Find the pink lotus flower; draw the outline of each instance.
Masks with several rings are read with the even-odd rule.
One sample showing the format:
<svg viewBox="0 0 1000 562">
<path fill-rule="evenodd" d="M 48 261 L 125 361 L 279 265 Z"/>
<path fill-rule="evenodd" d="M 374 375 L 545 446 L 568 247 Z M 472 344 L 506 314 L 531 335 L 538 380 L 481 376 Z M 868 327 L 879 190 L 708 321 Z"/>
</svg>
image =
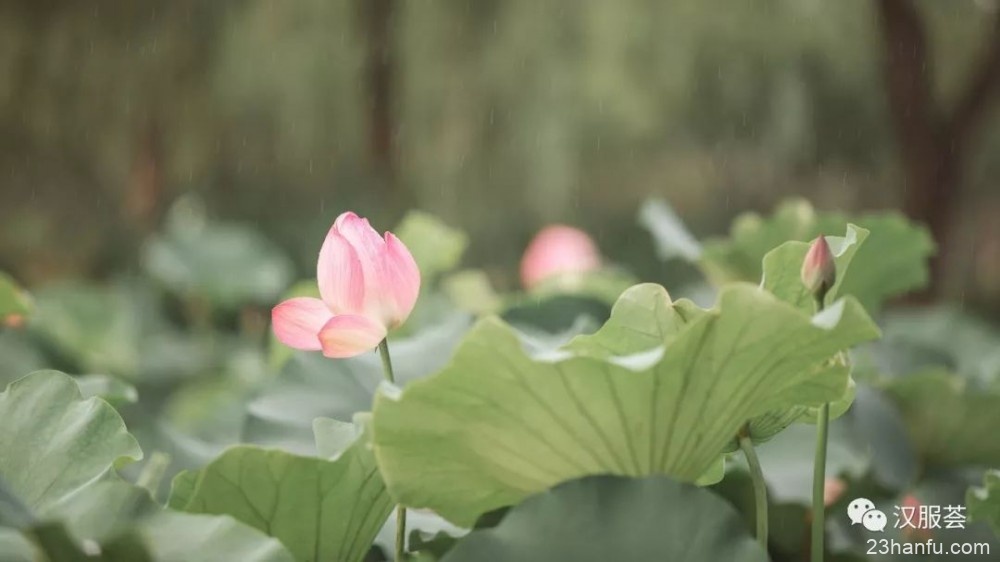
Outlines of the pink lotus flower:
<svg viewBox="0 0 1000 562">
<path fill-rule="evenodd" d="M 836 267 L 831 249 L 823 236 L 818 236 L 812 243 L 803 261 L 801 272 L 801 280 L 810 293 L 822 299 L 836 281 Z"/>
<path fill-rule="evenodd" d="M 560 275 L 585 273 L 599 268 L 602 262 L 599 251 L 592 239 L 584 231 L 564 225 L 553 225 L 545 228 L 537 234 L 527 247 L 522 259 L 520 269 L 522 284 L 527 289 L 531 289 L 543 281 Z"/>
<path fill-rule="evenodd" d="M 322 350 L 325 356 L 333 358 L 352 357 L 376 348 L 390 330 L 402 324 L 414 307 L 420 289 L 420 273 L 410 252 L 396 236 L 388 232 L 382 237 L 371 227 L 368 220 L 347 211 L 339 216 L 330 230 L 320 250 L 317 268 L 317 277 L 321 298 L 292 298 L 277 305 L 272 312 L 273 330 L 278 340 L 291 347 L 304 350 Z"/>
</svg>

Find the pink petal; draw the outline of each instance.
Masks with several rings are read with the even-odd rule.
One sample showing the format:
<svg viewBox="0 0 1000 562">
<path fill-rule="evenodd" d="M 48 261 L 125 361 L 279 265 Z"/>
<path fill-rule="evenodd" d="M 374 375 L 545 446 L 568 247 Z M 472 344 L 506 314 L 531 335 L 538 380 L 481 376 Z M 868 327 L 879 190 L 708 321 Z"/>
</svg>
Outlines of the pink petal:
<svg viewBox="0 0 1000 562">
<path fill-rule="evenodd" d="M 321 296 L 329 309 L 339 314 L 354 314 L 363 312 L 365 290 L 364 273 L 360 259 L 349 241 L 339 232 L 338 225 L 344 215 L 342 215 L 328 233 L 320 252 L 317 265 L 317 280 Z"/>
<path fill-rule="evenodd" d="M 396 327 L 404 322 L 413 309 L 419 294 L 421 281 L 420 272 L 412 255 L 406 246 L 392 233 L 387 232 L 385 236 L 385 246 L 381 256 L 380 276 L 375 283 L 383 300 L 383 309 L 388 327 Z"/>
<path fill-rule="evenodd" d="M 382 238 L 370 225 L 368 220 L 359 216 L 352 212 L 345 212 L 338 217 L 333 227 L 353 248 L 362 262 L 375 260 L 384 245 Z"/>
<path fill-rule="evenodd" d="M 386 328 L 376 320 L 360 315 L 338 315 L 329 320 L 319 333 L 319 337 L 324 355 L 333 358 L 341 358 L 352 357 L 376 348 L 386 335 Z"/>
<path fill-rule="evenodd" d="M 354 314 L 362 314 L 387 320 L 383 311 L 385 297 L 381 290 L 379 280 L 384 276 L 381 256 L 384 252 L 385 242 L 370 225 L 367 219 L 358 216 L 350 211 L 339 216 L 333 227 L 340 237 L 350 245 L 357 259 L 364 288 L 360 290 L 361 300 L 357 303 L 352 303 L 352 308 L 343 310 L 343 313 Z"/>
<path fill-rule="evenodd" d="M 318 299 L 301 297 L 287 300 L 274 307 L 272 311 L 272 328 L 277 339 L 284 344 L 297 349 L 316 351 L 322 349 L 319 337 L 320 330 L 329 322 L 333 315 L 324 302 Z"/>
<path fill-rule="evenodd" d="M 599 268 L 601 263 L 600 253 L 591 238 L 584 232 L 578 229 L 563 225 L 548 226 L 538 233 L 526 250 L 521 263 L 521 277 L 523 286 L 530 289 L 546 279 L 559 274 L 580 273 Z"/>
</svg>

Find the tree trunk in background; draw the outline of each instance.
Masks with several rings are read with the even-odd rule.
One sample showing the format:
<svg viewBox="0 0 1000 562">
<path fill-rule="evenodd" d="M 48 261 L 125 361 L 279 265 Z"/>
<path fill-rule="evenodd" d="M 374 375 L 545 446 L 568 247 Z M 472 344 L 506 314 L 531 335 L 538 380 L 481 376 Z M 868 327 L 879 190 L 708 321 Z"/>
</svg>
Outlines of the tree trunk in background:
<svg viewBox="0 0 1000 562">
<path fill-rule="evenodd" d="M 394 127 L 392 102 L 393 98 L 393 51 L 392 20 L 396 0 L 360 0 L 367 44 L 366 65 L 368 122 L 369 146 L 371 162 L 377 173 L 389 181 L 393 177 L 395 163 L 393 141 Z"/>
<path fill-rule="evenodd" d="M 904 178 L 904 210 L 911 218 L 927 224 L 940 249 L 931 264 L 931 285 L 922 298 L 927 299 L 941 291 L 943 255 L 948 249 L 964 166 L 979 125 L 1000 90 L 1000 10 L 995 15 L 982 59 L 972 71 L 968 85 L 962 90 L 954 107 L 949 109 L 934 99 L 934 76 L 927 41 L 927 30 L 912 0 L 877 0 L 885 53 L 885 76 L 891 115 L 903 164 Z"/>
</svg>

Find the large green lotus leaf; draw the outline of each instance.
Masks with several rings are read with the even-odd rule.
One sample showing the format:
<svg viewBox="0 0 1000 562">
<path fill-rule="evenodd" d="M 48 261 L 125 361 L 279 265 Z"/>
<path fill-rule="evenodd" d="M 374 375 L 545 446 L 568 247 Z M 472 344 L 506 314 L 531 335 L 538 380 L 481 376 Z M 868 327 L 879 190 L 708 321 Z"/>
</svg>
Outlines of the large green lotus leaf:
<svg viewBox="0 0 1000 562">
<path fill-rule="evenodd" d="M 30 296 L 6 273 L 0 271 L 0 321 L 11 315 L 25 315 L 32 309 L 32 302 Z"/>
<path fill-rule="evenodd" d="M 604 358 L 629 355 L 646 351 L 658 346 L 668 346 L 687 325 L 708 312 L 685 299 L 672 302 L 664 287 L 654 284 L 642 284 L 631 288 L 623 294 L 613 309 L 610 318 L 600 330 L 594 334 L 577 337 L 566 347 L 579 353 Z M 847 409 L 853 396 L 847 367 L 840 361 L 820 367 L 798 387 L 790 390 L 803 403 L 822 402 L 823 397 L 838 396 L 836 414 L 840 415 Z M 792 423 L 812 413 L 810 407 L 790 402 L 792 406 L 765 413 L 749 421 L 751 435 L 756 442 L 765 441 Z"/>
<path fill-rule="evenodd" d="M 560 560 L 579 562 L 682 560 L 686 562 L 764 562 L 769 558 L 748 533 L 745 523 L 727 502 L 709 491 L 661 477 L 634 479 L 609 476 L 594 476 L 568 482 L 529 498 L 511 510 L 496 528 L 474 531 L 464 538 L 443 558 L 442 562 L 488 561 L 493 562 L 548 562 Z"/>
<path fill-rule="evenodd" d="M 985 473 L 983 486 L 971 488 L 967 493 L 966 502 L 971 520 L 989 522 L 998 536 L 1000 536 L 1000 470 L 990 470 Z"/>
<path fill-rule="evenodd" d="M 384 378 L 381 364 L 376 352 L 345 360 L 332 360 L 319 353 L 293 352 L 284 363 L 278 375 L 264 386 L 248 405 L 243 430 L 243 441 L 309 455 L 314 454 L 313 421 L 321 416 L 349 422 L 356 413 L 370 411 L 376 387 Z M 467 314 L 456 314 L 446 320 L 403 338 L 391 338 L 390 345 L 397 383 L 403 385 L 436 371 L 444 366 L 461 337 L 468 330 L 471 320 Z"/>
<path fill-rule="evenodd" d="M 207 466 L 194 473 L 182 473 L 176 478 L 169 505 L 173 508 L 195 513 L 227 514 L 280 540 L 298 561 L 332 561 L 354 562 L 362 559 L 392 509 L 393 502 L 386 491 L 370 448 L 367 434 L 356 432 L 357 438 L 333 460 L 300 456 L 281 451 L 242 446 L 229 449 Z M 340 425 L 317 424 L 317 431 L 335 431 L 335 435 L 317 436 L 320 443 L 344 443 Z"/>
<path fill-rule="evenodd" d="M 128 433 L 120 416 L 109 404 L 96 397 L 84 399 L 77 385 L 70 376 L 54 371 L 38 371 L 12 383 L 0 396 L 0 475 L 15 495 L 31 509 L 41 516 L 58 503 L 97 481 L 113 475 L 113 465 L 129 459 L 138 460 L 143 456 L 136 440 Z"/>
<path fill-rule="evenodd" d="M 939 371 L 928 371 L 892 380 L 886 385 L 886 391 L 898 407 L 919 457 L 929 465 L 951 467 L 972 464 L 1000 467 L 1000 439 L 991 438 L 1000 426 L 1000 392 L 970 388 L 965 378 Z"/>
<path fill-rule="evenodd" d="M 780 205 L 771 217 L 764 218 L 755 213 L 742 214 L 734 221 L 729 238 L 706 241 L 699 263 L 711 280 L 717 284 L 740 280 L 757 282 L 763 273 L 762 260 L 769 251 L 790 240 L 806 242 L 821 234 L 843 232 L 848 223 L 854 223 L 871 232 L 869 238 L 853 258 L 855 273 L 844 280 L 839 289 L 840 295 L 854 295 L 870 311 L 878 310 L 884 300 L 923 286 L 928 280 L 927 258 L 934 252 L 934 244 L 927 230 L 910 222 L 899 213 L 873 214 L 851 217 L 838 213 L 817 213 L 807 201 L 795 199 Z"/>
<path fill-rule="evenodd" d="M 813 321 L 765 291 L 739 283 L 721 292 L 720 305 L 686 326 L 669 345 L 631 356 L 605 359 L 564 351 L 561 356 L 533 357 L 526 352 L 513 329 L 496 319 L 484 319 L 470 332 L 448 367 L 433 377 L 414 382 L 401 393 L 387 391 L 376 395 L 374 423 L 376 456 L 392 495 L 407 506 L 430 508 L 458 525 L 470 526 L 479 514 L 514 503 L 563 481 L 588 475 L 609 473 L 632 476 L 666 474 L 685 481 L 695 481 L 709 469 L 746 420 L 782 405 L 834 399 L 837 395 L 812 392 L 807 382 L 821 365 L 839 351 L 875 336 L 878 332 L 855 300 L 841 301 Z"/>
</svg>

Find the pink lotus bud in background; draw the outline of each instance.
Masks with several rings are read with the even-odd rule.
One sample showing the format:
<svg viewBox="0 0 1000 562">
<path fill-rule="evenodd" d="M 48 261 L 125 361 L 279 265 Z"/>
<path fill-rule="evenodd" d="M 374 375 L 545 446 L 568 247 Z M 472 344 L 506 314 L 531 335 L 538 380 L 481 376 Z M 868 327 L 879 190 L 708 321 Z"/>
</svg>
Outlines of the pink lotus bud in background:
<svg viewBox="0 0 1000 562">
<path fill-rule="evenodd" d="M 565 274 L 578 274 L 598 269 L 602 263 L 598 247 L 586 233 L 578 229 L 563 225 L 552 225 L 541 230 L 529 244 L 523 256 L 520 267 L 522 285 L 527 289 L 531 289 L 546 279 Z"/>
<path fill-rule="evenodd" d="M 898 524 L 902 535 L 911 541 L 921 542 L 930 539 L 934 535 L 929 517 L 928 509 L 914 494 L 907 494 L 903 498 L 899 507 L 898 520 Z"/>
<path fill-rule="evenodd" d="M 846 491 L 847 485 L 845 481 L 839 478 L 833 477 L 829 477 L 824 480 L 824 491 L 823 495 L 824 501 L 824 505 L 828 507 L 837 502 L 837 501 L 843 494 Z"/>
<path fill-rule="evenodd" d="M 317 268 L 317 277 L 321 298 L 292 298 L 277 305 L 272 312 L 273 330 L 278 340 L 291 347 L 306 350 L 322 350 L 327 357 L 336 358 L 351 357 L 376 348 L 390 330 L 402 324 L 414 307 L 420 289 L 420 273 L 410 252 L 400 240 L 388 232 L 382 237 L 366 221 L 350 211 L 339 216 L 330 230 L 320 250 Z"/>
<path fill-rule="evenodd" d="M 836 267 L 833 255 L 828 244 L 823 236 L 819 236 L 812 243 L 804 259 L 801 271 L 801 279 L 808 291 L 821 300 L 834 284 L 836 277 Z"/>
</svg>

